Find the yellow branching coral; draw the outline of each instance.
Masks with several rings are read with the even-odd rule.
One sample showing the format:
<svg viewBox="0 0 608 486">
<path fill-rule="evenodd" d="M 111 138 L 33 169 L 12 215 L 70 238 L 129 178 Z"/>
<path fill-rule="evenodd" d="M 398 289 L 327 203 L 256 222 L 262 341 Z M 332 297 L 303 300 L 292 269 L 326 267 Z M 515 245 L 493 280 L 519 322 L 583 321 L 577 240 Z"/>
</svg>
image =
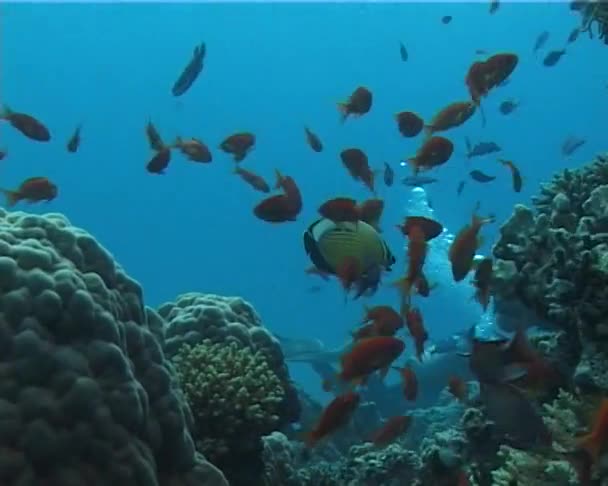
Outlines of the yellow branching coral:
<svg viewBox="0 0 608 486">
<path fill-rule="evenodd" d="M 183 345 L 172 359 L 183 391 L 192 410 L 195 422 L 197 442 L 204 454 L 212 458 L 227 452 L 230 448 L 230 442 L 258 441 L 260 437 L 273 431 L 279 420 L 278 409 L 284 397 L 284 390 L 281 382 L 269 366 L 263 353 L 259 351 L 255 352 L 249 348 L 240 346 L 235 342 L 221 343 L 213 343 L 209 340 L 205 340 L 195 346 Z"/>
</svg>

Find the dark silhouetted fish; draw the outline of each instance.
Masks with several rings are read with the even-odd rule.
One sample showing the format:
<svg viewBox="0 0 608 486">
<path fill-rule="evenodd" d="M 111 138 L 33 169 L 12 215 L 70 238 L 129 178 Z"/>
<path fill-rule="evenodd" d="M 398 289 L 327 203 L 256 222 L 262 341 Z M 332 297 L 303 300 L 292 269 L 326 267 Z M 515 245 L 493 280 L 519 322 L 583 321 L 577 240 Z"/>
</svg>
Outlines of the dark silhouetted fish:
<svg viewBox="0 0 608 486">
<path fill-rule="evenodd" d="M 573 43 L 577 40 L 579 35 L 581 31 L 580 27 L 575 27 L 571 32 L 568 37 L 567 39 L 567 43 Z"/>
<path fill-rule="evenodd" d="M 499 0 L 491 0 L 490 3 L 490 7 L 489 12 L 490 14 L 494 14 L 494 13 L 499 10 L 500 4 Z"/>
<path fill-rule="evenodd" d="M 566 52 L 565 48 L 559 50 L 555 50 L 548 53 L 545 57 L 543 61 L 543 65 L 547 67 L 551 67 L 555 66 Z"/>
<path fill-rule="evenodd" d="M 570 156 L 583 145 L 586 143 L 586 140 L 573 136 L 569 136 L 563 143 L 561 147 L 561 152 L 563 156 Z"/>
<path fill-rule="evenodd" d="M 513 99 L 509 99 L 502 102 L 499 107 L 499 111 L 504 115 L 508 115 L 512 113 L 519 107 L 520 103 L 519 101 Z"/>
<path fill-rule="evenodd" d="M 500 146 L 493 142 L 480 142 L 473 146 L 472 145 L 468 137 L 465 137 L 465 141 L 467 150 L 467 158 L 471 159 L 470 158 L 487 155 L 493 153 L 498 152 L 502 150 Z"/>
<path fill-rule="evenodd" d="M 383 176 L 385 185 L 388 187 L 392 186 L 394 181 L 394 172 L 390 165 L 388 163 L 384 162 L 384 171 Z"/>
<path fill-rule="evenodd" d="M 452 20 L 453 17 L 450 15 L 445 15 L 447 16 L 443 16 L 441 20 L 443 24 L 449 24 Z"/>
<path fill-rule="evenodd" d="M 457 194 L 459 197 L 462 193 L 465 186 L 465 181 L 462 181 L 458 184 L 457 189 Z"/>
<path fill-rule="evenodd" d="M 192 85 L 199 75 L 203 68 L 203 63 L 206 52 L 206 48 L 205 43 L 201 43 L 201 45 L 195 47 L 192 58 L 175 83 L 172 88 L 172 94 L 177 97 L 183 95 Z"/>
<path fill-rule="evenodd" d="M 481 183 L 485 183 L 493 181 L 497 177 L 489 175 L 488 175 L 478 170 L 472 170 L 469 174 L 472 179 L 476 181 Z"/>
<path fill-rule="evenodd" d="M 405 62 L 407 61 L 409 57 L 408 52 L 406 48 L 403 43 L 400 43 L 400 56 L 402 61 Z"/>
<path fill-rule="evenodd" d="M 517 448 L 529 448 L 539 445 L 551 445 L 551 435 L 540 414 L 532 404 L 519 389 L 512 385 L 506 384 L 501 385 L 480 383 L 480 397 L 487 415 L 494 424 L 494 430 L 504 438 L 505 442 Z"/>
<path fill-rule="evenodd" d="M 402 183 L 407 186 L 418 187 L 438 182 L 438 179 L 428 176 L 424 176 L 419 175 L 415 176 L 408 176 L 402 179 Z"/>
<path fill-rule="evenodd" d="M 543 31 L 537 38 L 534 45 L 533 50 L 534 54 L 543 47 L 549 38 L 549 34 L 550 35 L 548 31 Z"/>
</svg>

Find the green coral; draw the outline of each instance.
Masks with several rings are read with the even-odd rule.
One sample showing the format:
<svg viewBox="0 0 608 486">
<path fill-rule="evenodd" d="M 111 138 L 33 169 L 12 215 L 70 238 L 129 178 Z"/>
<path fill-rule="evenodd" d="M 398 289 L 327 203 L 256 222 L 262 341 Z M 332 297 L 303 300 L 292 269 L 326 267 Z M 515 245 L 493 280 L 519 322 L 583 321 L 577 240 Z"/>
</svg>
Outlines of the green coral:
<svg viewBox="0 0 608 486">
<path fill-rule="evenodd" d="M 214 343 L 209 340 L 205 340 L 193 346 L 183 345 L 172 359 L 184 393 L 193 413 L 196 430 L 197 444 L 207 457 L 212 459 L 228 453 L 232 443 L 256 442 L 264 435 L 273 431 L 279 421 L 279 408 L 284 396 L 284 389 L 280 380 L 270 367 L 264 354 L 247 347 L 241 347 L 236 342 L 222 343 Z"/>
</svg>

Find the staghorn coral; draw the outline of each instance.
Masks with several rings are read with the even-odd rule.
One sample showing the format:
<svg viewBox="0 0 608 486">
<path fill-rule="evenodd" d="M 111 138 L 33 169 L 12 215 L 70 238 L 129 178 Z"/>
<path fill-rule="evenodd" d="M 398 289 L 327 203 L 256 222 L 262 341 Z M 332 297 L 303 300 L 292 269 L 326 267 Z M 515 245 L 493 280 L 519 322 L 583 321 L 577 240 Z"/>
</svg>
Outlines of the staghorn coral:
<svg viewBox="0 0 608 486">
<path fill-rule="evenodd" d="M 196 452 L 189 431 L 192 419 L 188 406 L 181 398 L 172 369 L 168 364 L 156 335 L 162 323 L 159 315 L 143 306 L 141 287 L 125 273 L 108 252 L 88 233 L 73 226 L 59 213 L 40 216 L 0 210 L 0 485 L 43 485 L 53 486 L 92 485 L 175 486 L 193 484 L 227 486 L 224 476 Z"/>
<path fill-rule="evenodd" d="M 248 348 L 240 348 L 233 342 L 226 344 L 213 344 L 209 339 L 193 346 L 184 345 L 172 359 L 183 390 L 194 415 L 196 431 L 201 450 L 213 460 L 230 452 L 232 442 L 257 442 L 260 437 L 273 431 L 279 421 L 278 411 L 285 394 L 280 381 L 268 365 L 263 354 L 259 351 L 255 352 Z"/>
</svg>

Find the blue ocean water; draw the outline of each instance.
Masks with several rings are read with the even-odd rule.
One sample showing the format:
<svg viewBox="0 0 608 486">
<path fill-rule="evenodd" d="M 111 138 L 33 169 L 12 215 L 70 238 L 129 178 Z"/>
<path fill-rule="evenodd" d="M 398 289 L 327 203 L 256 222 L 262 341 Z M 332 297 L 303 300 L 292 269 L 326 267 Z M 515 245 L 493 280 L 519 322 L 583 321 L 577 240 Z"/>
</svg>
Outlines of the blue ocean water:
<svg viewBox="0 0 608 486">
<path fill-rule="evenodd" d="M 549 50 L 561 48 L 580 18 L 566 3 L 502 3 L 498 13 L 489 16 L 487 2 L 480 3 L 152 4 L 38 4 L 4 3 L 0 8 L 0 95 L 2 103 L 45 121 L 54 137 L 50 144 L 34 144 L 6 125 L 0 123 L 0 148 L 8 148 L 9 156 L 0 163 L 0 187 L 12 188 L 31 175 L 47 176 L 59 186 L 59 197 L 50 203 L 17 207 L 34 212 L 60 212 L 98 238 L 135 279 L 143 283 L 147 305 L 156 306 L 188 290 L 241 296 L 253 303 L 271 330 L 289 336 L 317 337 L 331 346 L 342 345 L 361 318 L 363 304 L 397 304 L 397 293 L 386 285 L 371 299 L 345 303 L 337 282 L 326 284 L 303 272 L 310 265 L 302 246 L 302 233 L 316 217 L 319 203 L 338 194 L 364 199 L 370 193 L 346 173 L 337 154 L 354 145 L 366 151 L 374 168 L 391 162 L 399 179 L 410 172 L 398 162 L 415 151 L 421 140 L 400 137 L 393 116 L 397 111 L 414 110 L 427 119 L 448 103 L 469 98 L 463 79 L 478 50 L 516 52 L 521 60 L 508 85 L 493 91 L 483 104 L 489 122 L 483 128 L 479 115 L 447 134 L 457 147 L 451 160 L 432 174 L 441 181 L 426 189 L 438 219 L 454 233 L 469 220 L 476 202 L 481 200 L 481 214 L 494 213 L 498 223 L 484 228 L 485 254 L 515 203 L 528 203 L 542 181 L 563 168 L 579 166 L 606 147 L 604 123 L 608 106 L 607 47 L 583 34 L 554 68 L 543 67 L 541 58 Z M 303 192 L 304 208 L 297 222 L 273 225 L 255 219 L 251 208 L 263 198 L 232 175 L 232 160 L 216 148 L 222 139 L 238 130 L 255 132 L 258 144 L 242 165 L 272 180 L 275 168 L 294 177 Z M 144 134 L 144 125 L 151 119 L 165 138 L 198 136 L 213 149 L 214 161 L 208 166 L 187 162 L 177 154 L 166 175 L 151 175 L 144 168 L 151 155 Z M 441 298 L 420 303 L 432 338 L 439 338 L 471 325 L 458 315 L 459 295 L 450 299 L 450 282 L 441 282 Z M 397 183 L 392 188 L 380 187 L 379 195 L 385 199 L 384 236 L 399 260 L 388 283 L 400 273 L 405 261 L 402 237 L 394 227 L 404 216 L 410 189 Z M 524 177 L 524 190 L 513 194 L 509 175 L 493 156 L 466 162 L 464 136 L 476 141 L 494 140 L 505 149 L 501 155 L 518 163 Z M 194 46 L 204 41 L 208 47 L 204 70 L 194 86 L 181 98 L 171 96 L 171 86 L 191 56 Z M 373 110 L 365 116 L 342 124 L 335 106 L 361 84 L 374 92 Z M 499 177 L 487 186 L 468 182 L 462 197 L 456 197 L 456 185 L 474 167 Z M 569 134 L 585 138 L 588 142 L 568 160 L 560 156 L 560 145 Z M 295 366 L 293 375 L 315 394 L 319 389 L 318 378 L 302 366 Z M 321 136 L 325 151 L 317 155 L 305 144 L 304 124 Z M 81 148 L 76 155 L 67 152 L 64 145 L 78 123 L 83 123 Z M 522 100 L 521 108 L 506 118 L 498 112 L 498 104 L 511 96 Z M 546 46 L 536 57 L 532 52 L 534 41 L 544 29 L 551 33 Z M 409 49 L 409 61 L 400 61 L 399 41 Z M 454 16 L 449 26 L 440 22 L 443 15 Z M 323 287 L 319 293 L 308 292 L 313 284 Z"/>
</svg>

